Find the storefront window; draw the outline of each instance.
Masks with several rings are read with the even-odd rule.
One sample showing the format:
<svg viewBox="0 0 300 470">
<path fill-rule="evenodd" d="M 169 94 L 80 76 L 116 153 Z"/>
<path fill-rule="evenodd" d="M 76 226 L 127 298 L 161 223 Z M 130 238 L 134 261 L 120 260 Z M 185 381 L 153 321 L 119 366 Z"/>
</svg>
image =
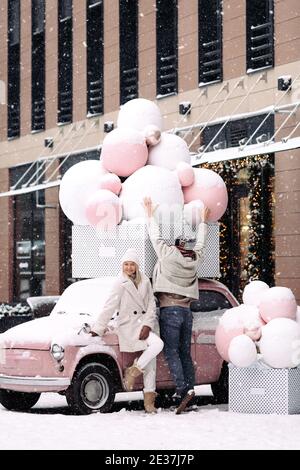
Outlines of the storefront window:
<svg viewBox="0 0 300 470">
<path fill-rule="evenodd" d="M 274 234 L 274 155 L 254 156 L 212 164 L 205 166 L 220 174 L 227 186 L 229 198 L 228 208 L 220 221 L 220 245 L 221 279 L 230 289 L 238 299 L 242 302 L 242 294 L 245 286 L 249 281 L 258 279 L 265 282 L 270 286 L 274 285 L 275 273 Z"/>
<path fill-rule="evenodd" d="M 45 236 L 44 209 L 37 208 L 37 196 L 40 205 L 44 204 L 44 191 L 39 191 L 38 195 L 35 191 L 19 195 L 14 198 L 14 262 L 13 266 L 14 276 L 14 301 L 24 301 L 28 296 L 45 295 Z M 28 167 L 24 165 L 11 170 L 11 184 L 13 185 L 24 173 Z M 33 167 L 32 172 L 36 171 Z"/>
<path fill-rule="evenodd" d="M 44 219 L 44 210 L 36 207 L 36 192 L 21 195 L 16 197 L 14 202 L 15 220 L 15 252 L 14 275 L 15 280 L 14 285 L 14 295 L 15 301 L 25 300 L 29 296 L 40 295 L 44 295 L 45 265 L 45 242 Z M 39 194 L 39 202 L 41 203 L 44 199 L 44 195 Z"/>
</svg>

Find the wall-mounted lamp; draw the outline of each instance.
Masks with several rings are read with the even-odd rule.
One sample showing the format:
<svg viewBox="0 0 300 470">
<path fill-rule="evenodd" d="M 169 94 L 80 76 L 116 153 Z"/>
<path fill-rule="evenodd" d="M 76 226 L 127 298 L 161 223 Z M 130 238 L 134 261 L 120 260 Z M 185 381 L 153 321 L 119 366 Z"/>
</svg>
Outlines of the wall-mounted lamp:
<svg viewBox="0 0 300 470">
<path fill-rule="evenodd" d="M 286 91 L 291 89 L 292 81 L 292 77 L 289 75 L 284 76 L 278 77 L 278 82 L 277 87 L 279 91 Z"/>
<path fill-rule="evenodd" d="M 54 139 L 52 137 L 48 137 L 44 139 L 44 146 L 48 148 L 53 148 L 54 144 Z"/>
<path fill-rule="evenodd" d="M 182 115 L 187 115 L 191 113 L 191 106 L 192 108 L 191 102 L 181 102 L 179 105 L 179 114 Z"/>
<path fill-rule="evenodd" d="M 103 128 L 105 133 L 107 133 L 111 132 L 114 128 L 114 122 L 112 121 L 106 121 L 104 124 L 104 128 Z"/>
</svg>

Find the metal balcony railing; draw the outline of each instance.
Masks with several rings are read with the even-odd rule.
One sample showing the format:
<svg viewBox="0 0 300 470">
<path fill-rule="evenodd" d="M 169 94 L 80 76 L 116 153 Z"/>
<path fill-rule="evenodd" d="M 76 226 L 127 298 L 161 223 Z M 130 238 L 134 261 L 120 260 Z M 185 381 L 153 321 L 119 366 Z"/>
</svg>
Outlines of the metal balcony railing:
<svg viewBox="0 0 300 470">
<path fill-rule="evenodd" d="M 133 68 L 125 70 L 122 73 L 122 82 L 121 86 L 122 100 L 122 104 L 130 100 L 138 97 L 138 84 L 137 67 L 133 67 Z"/>
<path fill-rule="evenodd" d="M 177 58 L 176 54 L 164 57 L 160 57 L 160 60 L 158 74 L 158 93 L 164 95 L 170 93 L 177 92 Z"/>
<path fill-rule="evenodd" d="M 45 128 L 45 99 L 43 98 L 39 100 L 35 100 L 33 103 L 32 116 L 32 130 L 35 131 L 44 130 Z"/>
<path fill-rule="evenodd" d="M 15 104 L 13 104 L 9 106 L 8 115 L 8 138 L 14 138 L 19 136 L 20 134 L 20 106 Z"/>
<path fill-rule="evenodd" d="M 91 81 L 89 84 L 88 106 L 88 112 L 91 114 L 101 114 L 103 111 L 103 92 L 102 85 L 103 81 L 102 78 L 100 79 L 95 81 Z"/>
<path fill-rule="evenodd" d="M 73 91 L 70 90 L 63 92 L 60 93 L 59 107 L 58 114 L 58 122 L 61 123 L 67 123 L 72 121 L 72 92 Z"/>
<path fill-rule="evenodd" d="M 262 24 L 256 25 L 252 25 L 250 29 L 251 30 L 250 41 L 250 48 L 248 51 L 249 58 L 248 65 L 251 68 L 255 69 L 266 66 L 273 65 L 273 22 L 269 21 Z"/>
<path fill-rule="evenodd" d="M 220 40 L 215 40 L 203 44 L 203 57 L 202 62 L 200 65 L 200 82 L 206 83 L 221 80 L 222 76 L 222 60 L 221 47 Z"/>
</svg>

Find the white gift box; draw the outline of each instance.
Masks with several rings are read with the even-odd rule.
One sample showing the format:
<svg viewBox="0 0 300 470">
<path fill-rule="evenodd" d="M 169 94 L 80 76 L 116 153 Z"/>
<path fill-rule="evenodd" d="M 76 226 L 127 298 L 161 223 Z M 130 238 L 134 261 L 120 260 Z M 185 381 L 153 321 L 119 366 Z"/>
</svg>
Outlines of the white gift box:
<svg viewBox="0 0 300 470">
<path fill-rule="evenodd" d="M 153 270 L 157 259 L 156 254 L 149 239 L 147 227 L 145 223 L 132 223 L 124 222 L 110 232 L 105 232 L 97 231 L 94 227 L 75 225 L 72 228 L 72 276 L 75 278 L 92 278 L 117 275 L 120 271 L 121 261 L 122 256 L 128 248 L 135 248 L 138 254 L 140 261 L 140 268 L 148 277 L 152 277 Z M 207 243 L 204 262 L 199 264 L 198 273 L 199 277 L 217 277 L 220 275 L 219 256 L 219 224 L 208 224 L 208 230 Z M 184 233 L 188 238 L 196 235 L 189 226 L 186 226 L 178 231 L 178 227 L 169 229 L 165 228 L 161 229 L 163 238 L 170 244 L 174 243 L 175 234 Z"/>
<path fill-rule="evenodd" d="M 252 366 L 245 368 L 238 368 L 229 363 L 229 411 L 240 413 L 257 414 L 300 414 L 300 367 L 289 369 L 274 369 L 258 362 Z"/>
</svg>

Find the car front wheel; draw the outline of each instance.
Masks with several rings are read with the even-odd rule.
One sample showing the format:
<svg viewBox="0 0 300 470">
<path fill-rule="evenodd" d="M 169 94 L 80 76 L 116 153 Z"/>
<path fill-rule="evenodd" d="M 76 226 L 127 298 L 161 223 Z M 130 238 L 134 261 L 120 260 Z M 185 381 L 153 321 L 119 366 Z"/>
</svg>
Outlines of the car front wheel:
<svg viewBox="0 0 300 470">
<path fill-rule="evenodd" d="M 114 403 L 115 393 L 113 377 L 109 370 L 104 366 L 96 362 L 84 365 L 75 372 L 72 382 L 66 393 L 66 398 L 69 405 L 76 414 L 89 414 L 93 412 L 100 412 L 105 413 L 110 411 Z"/>
<path fill-rule="evenodd" d="M 40 393 L 31 393 L 19 392 L 10 390 L 2 389 L 0 392 L 0 402 L 5 408 L 9 410 L 22 411 L 26 411 L 33 407 L 36 404 L 40 397 Z"/>
</svg>

